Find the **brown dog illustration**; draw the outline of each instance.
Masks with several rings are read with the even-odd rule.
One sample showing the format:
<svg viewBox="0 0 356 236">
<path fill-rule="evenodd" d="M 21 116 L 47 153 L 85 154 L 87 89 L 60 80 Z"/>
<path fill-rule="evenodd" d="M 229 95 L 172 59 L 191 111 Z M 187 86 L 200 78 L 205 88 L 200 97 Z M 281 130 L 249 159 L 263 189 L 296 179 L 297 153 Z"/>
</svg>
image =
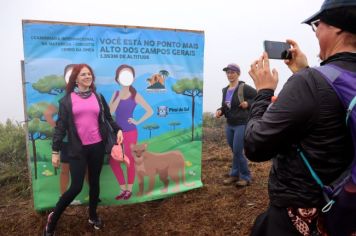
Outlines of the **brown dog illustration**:
<svg viewBox="0 0 356 236">
<path fill-rule="evenodd" d="M 168 177 L 175 182 L 175 186 L 172 191 L 175 192 L 179 191 L 180 171 L 183 184 L 188 187 L 194 186 L 194 183 L 186 183 L 185 174 L 185 164 L 183 154 L 179 151 L 176 150 L 162 153 L 153 153 L 147 151 L 147 144 L 143 144 L 139 145 L 131 144 L 131 148 L 133 156 L 134 156 L 136 172 L 138 179 L 139 187 L 139 191 L 136 196 L 141 196 L 144 192 L 144 177 L 148 175 L 149 181 L 149 186 L 147 192 L 144 193 L 149 196 L 152 192 L 155 184 L 155 178 L 157 173 L 160 179 L 164 184 L 164 188 L 160 191 L 163 193 L 167 192 L 168 188 L 169 181 Z"/>
</svg>

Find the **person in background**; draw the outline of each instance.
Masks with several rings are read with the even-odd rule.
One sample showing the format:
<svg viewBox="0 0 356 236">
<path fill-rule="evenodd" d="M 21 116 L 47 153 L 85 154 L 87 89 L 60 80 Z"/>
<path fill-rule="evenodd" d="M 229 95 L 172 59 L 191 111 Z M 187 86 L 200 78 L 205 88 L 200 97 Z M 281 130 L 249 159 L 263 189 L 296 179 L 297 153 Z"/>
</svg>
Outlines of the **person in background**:
<svg viewBox="0 0 356 236">
<path fill-rule="evenodd" d="M 104 113 L 105 118 L 109 121 L 117 134 L 118 139 L 123 140 L 121 129 L 112 119 L 108 106 L 103 96 L 96 93 L 94 84 L 95 78 L 93 71 L 89 65 L 85 64 L 75 64 L 66 87 L 66 94 L 60 101 L 58 117 L 53 138 L 52 151 L 52 162 L 53 166 L 58 167 L 60 162 L 59 153 L 65 136 L 68 135 L 68 150 L 71 180 L 71 184 L 68 190 L 61 196 L 54 209 L 48 216 L 46 225 L 42 235 L 54 235 L 56 225 L 62 213 L 66 208 L 81 191 L 85 176 L 86 169 L 88 168 L 89 190 L 89 223 L 95 229 L 99 229 L 103 226 L 102 221 L 97 214 L 98 199 L 100 191 L 99 181 L 105 152 L 104 143 L 107 137 L 102 119 L 100 119 L 101 113 Z M 104 110 L 101 109 L 101 102 L 102 102 Z"/>
<path fill-rule="evenodd" d="M 256 90 L 242 81 L 239 81 L 240 73 L 240 67 L 236 64 L 232 63 L 223 68 L 226 73 L 229 85 L 222 90 L 222 106 L 216 111 L 215 116 L 219 118 L 225 115 L 227 123 L 225 128 L 227 141 L 231 149 L 233 154 L 232 167 L 228 178 L 222 182 L 226 185 L 234 184 L 238 187 L 243 187 L 249 185 L 251 181 L 251 175 L 249 170 L 247 161 L 243 154 L 244 138 L 245 129 L 250 108 L 253 100 L 256 95 Z"/>
<path fill-rule="evenodd" d="M 280 92 L 276 101 L 267 109 L 278 83 L 278 73 L 276 69 L 271 70 L 268 55 L 264 52 L 260 58 L 251 64 L 250 75 L 254 81 L 257 91 L 257 96 L 252 107 L 245 135 L 245 154 L 250 161 L 260 162 L 272 160 L 272 165 L 270 173 L 268 187 L 270 202 L 268 209 L 256 218 L 251 234 L 252 236 L 271 235 L 340 235 L 345 236 L 356 235 L 356 211 L 347 216 L 333 218 L 333 226 L 324 224 L 325 215 L 320 211 L 325 204 L 320 187 L 312 176 L 299 154 L 297 149 L 302 149 L 314 170 L 325 185 L 331 184 L 352 162 L 353 154 L 353 145 L 350 132 L 345 123 L 346 112 L 335 91 L 321 74 L 315 68 L 309 68 L 307 60 L 297 43 L 292 40 L 286 40 L 291 46 L 292 59 L 284 61 L 293 73 Z M 321 65 L 329 65 L 336 66 L 356 74 L 356 0 L 325 0 L 319 12 L 303 22 L 311 26 L 319 42 Z M 336 231 L 329 228 L 337 226 Z"/>
<path fill-rule="evenodd" d="M 127 170 L 127 184 L 122 170 L 121 165 L 122 164 L 110 157 L 110 165 L 115 176 L 120 186 L 120 193 L 114 198 L 117 200 L 128 200 L 132 194 L 132 189 L 135 178 L 135 162 L 131 150 L 131 144 L 136 144 L 138 135 L 137 126 L 152 116 L 153 112 L 151 107 L 142 96 L 136 90 L 132 85 L 135 79 L 135 71 L 133 67 L 128 65 L 123 64 L 117 68 L 115 79 L 117 83 L 121 86 L 121 90 L 114 93 L 109 104 L 111 113 L 115 113 L 115 119 L 118 125 L 122 127 L 124 140 L 123 143 L 125 155 L 129 158 L 129 165 L 125 163 Z M 134 119 L 133 113 L 138 103 L 146 111 L 138 120 Z"/>
</svg>

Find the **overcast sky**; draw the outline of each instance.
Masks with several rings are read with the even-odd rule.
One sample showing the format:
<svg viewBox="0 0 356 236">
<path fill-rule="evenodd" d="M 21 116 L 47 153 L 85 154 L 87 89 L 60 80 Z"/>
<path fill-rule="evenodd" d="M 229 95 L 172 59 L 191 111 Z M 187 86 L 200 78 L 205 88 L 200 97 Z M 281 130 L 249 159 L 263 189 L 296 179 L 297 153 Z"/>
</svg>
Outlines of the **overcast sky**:
<svg viewBox="0 0 356 236">
<path fill-rule="evenodd" d="M 63 0 L 59 1 L 53 0 L 0 0 L 0 23 L 1 41 L 0 45 L 1 59 L 0 68 L 2 72 L 1 78 L 0 109 L 0 122 L 4 122 L 8 118 L 18 121 L 24 121 L 23 95 L 20 62 L 23 58 L 22 19 L 33 20 L 58 21 L 153 27 L 199 30 L 205 31 L 204 86 L 204 111 L 215 111 L 221 101 L 221 88 L 227 85 L 227 80 L 222 68 L 232 61 L 240 65 L 242 72 L 240 79 L 253 86 L 253 82 L 248 75 L 249 65 L 263 53 L 263 40 L 269 40 L 284 41 L 289 38 L 296 40 L 307 56 L 311 66 L 317 65 L 319 61 L 317 56 L 319 52 L 317 40 L 314 33 L 309 26 L 300 23 L 306 18 L 318 11 L 323 1 L 319 0 L 300 0 L 296 1 L 284 0 L 274 0 L 264 1 L 252 0 L 242 1 L 232 0 L 210 1 L 198 1 L 186 0 L 174 1 L 158 0 L 144 1 L 132 0 L 128 1 L 114 0 Z M 272 64 L 279 72 L 280 81 L 277 90 L 277 94 L 291 74 L 282 61 L 273 60 Z"/>
</svg>

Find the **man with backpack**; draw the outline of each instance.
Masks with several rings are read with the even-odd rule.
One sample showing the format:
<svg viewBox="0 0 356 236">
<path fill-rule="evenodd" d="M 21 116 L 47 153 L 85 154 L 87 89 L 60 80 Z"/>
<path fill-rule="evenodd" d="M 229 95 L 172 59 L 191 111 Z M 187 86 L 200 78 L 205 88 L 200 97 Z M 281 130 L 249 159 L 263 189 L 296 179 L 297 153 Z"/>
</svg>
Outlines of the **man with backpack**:
<svg viewBox="0 0 356 236">
<path fill-rule="evenodd" d="M 265 53 L 251 65 L 249 73 L 254 81 L 257 91 L 257 95 L 251 109 L 245 135 L 245 154 L 249 160 L 257 162 L 273 160 L 268 184 L 270 204 L 267 210 L 256 218 L 251 235 L 338 235 L 343 236 L 356 235 L 356 164 L 355 160 L 356 132 L 356 109 L 355 105 L 356 87 L 356 0 L 325 0 L 320 10 L 311 17 L 303 22 L 310 25 L 315 32 L 320 48 L 319 56 L 322 61 L 320 67 L 310 68 L 305 56 L 295 41 L 287 40 L 291 47 L 292 58 L 284 61 L 293 73 L 284 86 L 275 102 L 270 106 L 278 81 L 278 72 L 274 69 L 270 71 L 268 55 Z"/>
<path fill-rule="evenodd" d="M 229 82 L 229 85 L 222 90 L 222 105 L 216 112 L 215 116 L 219 118 L 225 115 L 227 123 L 225 130 L 227 141 L 233 153 L 232 167 L 228 177 L 223 182 L 223 184 L 228 185 L 233 184 L 237 187 L 243 187 L 249 185 L 251 181 L 251 175 L 249 170 L 247 161 L 243 154 L 243 148 L 244 144 L 243 142 L 245 129 L 250 107 L 254 98 L 256 95 L 256 90 L 250 86 L 246 85 L 243 81 L 239 81 L 240 73 L 241 73 L 240 68 L 237 64 L 232 63 L 223 68 Z"/>
</svg>

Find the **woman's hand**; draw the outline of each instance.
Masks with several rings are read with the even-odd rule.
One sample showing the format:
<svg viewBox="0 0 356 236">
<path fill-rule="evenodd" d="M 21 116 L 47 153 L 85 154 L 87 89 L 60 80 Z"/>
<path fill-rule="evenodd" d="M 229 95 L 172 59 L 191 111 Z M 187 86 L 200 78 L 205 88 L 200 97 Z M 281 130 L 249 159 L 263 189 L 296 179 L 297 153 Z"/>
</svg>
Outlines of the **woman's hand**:
<svg viewBox="0 0 356 236">
<path fill-rule="evenodd" d="M 289 39 L 288 38 L 287 43 L 291 45 L 293 47 L 289 50 L 292 54 L 292 59 L 288 59 L 284 60 L 285 63 L 293 73 L 297 73 L 298 71 L 307 67 L 308 67 L 308 63 L 307 59 L 305 55 L 300 49 L 298 45 L 295 41 Z"/>
<path fill-rule="evenodd" d="M 117 133 L 117 139 L 118 143 L 122 143 L 123 141 L 123 135 L 122 130 L 119 130 Z"/>
<path fill-rule="evenodd" d="M 257 91 L 258 91 L 262 89 L 270 89 L 275 90 L 277 86 L 278 82 L 278 73 L 276 69 L 273 69 L 271 73 L 269 64 L 269 60 L 268 56 L 266 52 L 264 52 L 262 56 L 258 60 L 254 61 L 249 72 L 249 74 L 253 80 Z"/>
<path fill-rule="evenodd" d="M 53 167 L 58 168 L 60 165 L 60 157 L 59 153 L 52 153 L 52 163 Z"/>
<path fill-rule="evenodd" d="M 244 101 L 240 103 L 239 107 L 241 107 L 243 109 L 247 109 L 248 107 L 248 102 L 246 101 Z"/>
<path fill-rule="evenodd" d="M 222 112 L 219 108 L 215 113 L 215 117 L 218 118 L 220 118 L 222 116 Z"/>
<path fill-rule="evenodd" d="M 130 124 L 138 125 L 139 123 L 139 122 L 132 118 L 129 118 L 128 121 L 129 125 Z"/>
</svg>

